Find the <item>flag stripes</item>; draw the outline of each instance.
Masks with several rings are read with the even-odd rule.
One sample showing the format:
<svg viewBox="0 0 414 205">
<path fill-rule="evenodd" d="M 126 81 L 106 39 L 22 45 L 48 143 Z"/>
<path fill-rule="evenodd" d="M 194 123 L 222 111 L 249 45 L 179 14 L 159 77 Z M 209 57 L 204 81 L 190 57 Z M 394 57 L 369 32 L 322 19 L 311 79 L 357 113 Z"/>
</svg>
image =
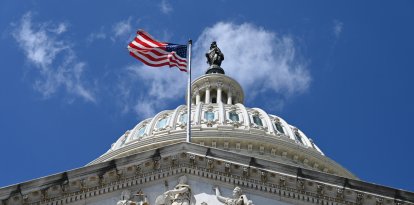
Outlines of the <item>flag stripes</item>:
<svg viewBox="0 0 414 205">
<path fill-rule="evenodd" d="M 186 45 L 180 45 L 162 42 L 156 40 L 146 32 L 142 30 L 138 30 L 137 35 L 132 42 L 128 45 L 128 49 L 130 53 L 130 55 L 141 61 L 145 64 L 149 66 L 156 67 L 167 66 L 172 67 L 176 67 L 182 71 L 187 72 L 187 61 L 186 57 L 187 47 Z"/>
</svg>

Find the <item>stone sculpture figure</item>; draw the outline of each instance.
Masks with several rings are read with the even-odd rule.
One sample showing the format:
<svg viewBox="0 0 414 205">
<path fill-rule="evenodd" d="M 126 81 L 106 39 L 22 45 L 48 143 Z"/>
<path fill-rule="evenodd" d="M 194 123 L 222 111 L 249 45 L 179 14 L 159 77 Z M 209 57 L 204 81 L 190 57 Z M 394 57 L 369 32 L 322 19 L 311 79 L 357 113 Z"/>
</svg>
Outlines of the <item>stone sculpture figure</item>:
<svg viewBox="0 0 414 205">
<path fill-rule="evenodd" d="M 187 177 L 185 176 L 180 176 L 178 180 L 178 184 L 176 185 L 174 189 L 166 191 L 161 195 L 157 197 L 155 204 L 158 205 L 194 205 L 196 204 L 196 200 L 191 190 L 191 188 L 187 183 Z"/>
<path fill-rule="evenodd" d="M 131 201 L 131 192 L 128 190 L 124 190 L 124 192 L 123 190 L 121 194 L 121 198 L 117 203 L 117 205 L 137 205 L 137 203 L 133 201 Z"/>
<path fill-rule="evenodd" d="M 233 198 L 222 197 L 218 187 L 214 187 L 217 199 L 222 203 L 228 205 L 253 205 L 253 204 L 251 200 L 248 200 L 247 196 L 242 193 L 242 189 L 241 188 L 236 186 L 233 191 Z"/>
<path fill-rule="evenodd" d="M 117 205 L 149 205 L 147 197 L 142 191 L 138 192 L 135 196 L 139 196 L 140 200 L 141 198 L 140 202 L 134 201 L 132 200 L 131 193 L 129 190 L 124 190 L 121 194 L 121 198 L 117 203 Z"/>
<path fill-rule="evenodd" d="M 217 46 L 216 42 L 214 40 L 211 44 L 210 49 L 206 54 L 207 60 L 207 62 L 210 66 L 211 67 L 215 65 L 219 67 L 220 67 L 223 60 L 224 60 L 224 56 L 220 49 Z"/>
</svg>

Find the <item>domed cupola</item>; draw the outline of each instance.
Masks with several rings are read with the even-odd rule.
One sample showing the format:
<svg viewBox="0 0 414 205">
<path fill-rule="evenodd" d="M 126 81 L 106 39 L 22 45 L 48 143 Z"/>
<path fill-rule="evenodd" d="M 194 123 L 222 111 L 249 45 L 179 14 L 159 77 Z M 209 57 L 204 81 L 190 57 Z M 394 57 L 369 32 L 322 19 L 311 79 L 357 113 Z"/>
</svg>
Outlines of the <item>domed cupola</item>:
<svg viewBox="0 0 414 205">
<path fill-rule="evenodd" d="M 218 47 L 216 42 L 214 40 L 211 44 L 210 49 L 205 55 L 206 56 L 209 67 L 206 72 L 205 75 L 201 76 L 192 82 L 191 90 L 192 96 L 192 104 L 198 105 L 201 102 L 208 104 L 212 103 L 215 104 L 221 103 L 230 105 L 239 103 L 243 104 L 244 96 L 243 90 L 240 85 L 237 81 L 225 75 L 224 69 L 221 68 L 221 64 L 224 59 L 224 55 Z"/>
<path fill-rule="evenodd" d="M 354 175 L 337 163 L 325 156 L 315 143 L 298 128 L 289 124 L 282 118 L 276 115 L 270 114 L 259 108 L 249 108 L 244 106 L 244 91 L 238 82 L 232 78 L 225 75 L 223 70 L 220 66 L 225 57 L 213 41 L 210 51 L 205 55 L 210 66 L 205 74 L 194 80 L 191 87 L 191 143 L 218 149 L 222 149 L 237 153 L 269 160 L 276 162 L 339 175 L 355 179 Z M 111 147 L 106 153 L 89 164 L 94 164 L 154 149 L 181 142 L 186 142 L 186 131 L 188 123 L 188 113 L 186 105 L 181 105 L 173 110 L 162 111 L 151 118 L 143 120 L 130 130 L 125 132 Z"/>
<path fill-rule="evenodd" d="M 240 85 L 237 81 L 223 74 L 212 73 L 210 74 L 206 74 L 201 76 L 192 82 L 191 90 L 192 92 L 192 104 L 197 105 L 201 102 L 207 104 L 214 103 L 212 104 L 224 103 L 222 104 L 233 105 L 239 103 L 243 104 L 244 100 L 244 94 L 243 90 Z"/>
</svg>

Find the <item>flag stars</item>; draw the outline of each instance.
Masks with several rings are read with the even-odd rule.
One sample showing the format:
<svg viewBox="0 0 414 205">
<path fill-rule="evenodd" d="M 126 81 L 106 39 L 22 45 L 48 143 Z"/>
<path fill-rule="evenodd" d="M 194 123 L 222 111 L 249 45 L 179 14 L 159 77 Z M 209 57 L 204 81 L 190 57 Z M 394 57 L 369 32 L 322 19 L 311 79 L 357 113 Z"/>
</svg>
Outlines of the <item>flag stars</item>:
<svg viewBox="0 0 414 205">
<path fill-rule="evenodd" d="M 169 44 L 166 46 L 166 50 L 167 52 L 171 52 L 175 51 L 180 57 L 185 58 L 187 57 L 187 46 L 185 45 Z"/>
</svg>

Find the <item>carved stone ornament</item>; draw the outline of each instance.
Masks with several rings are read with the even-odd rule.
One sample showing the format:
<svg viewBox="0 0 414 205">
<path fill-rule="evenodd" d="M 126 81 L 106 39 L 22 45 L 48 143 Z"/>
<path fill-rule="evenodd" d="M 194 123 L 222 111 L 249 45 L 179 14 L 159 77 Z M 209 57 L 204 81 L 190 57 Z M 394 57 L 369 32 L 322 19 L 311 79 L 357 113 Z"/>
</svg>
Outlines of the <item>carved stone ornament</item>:
<svg viewBox="0 0 414 205">
<path fill-rule="evenodd" d="M 192 154 L 190 154 L 189 157 L 190 165 L 195 166 L 196 166 L 196 156 Z"/>
<path fill-rule="evenodd" d="M 380 197 L 376 197 L 376 205 L 382 205 L 384 200 L 384 199 Z"/>
<path fill-rule="evenodd" d="M 149 205 L 148 199 L 147 197 L 141 190 L 137 192 L 134 196 L 138 197 L 139 200 L 138 201 L 134 201 L 130 190 L 124 190 L 121 194 L 121 198 L 117 203 L 117 205 Z"/>
<path fill-rule="evenodd" d="M 250 175 L 250 168 L 248 167 L 243 167 L 243 176 L 244 178 L 248 178 Z"/>
<path fill-rule="evenodd" d="M 341 201 L 344 199 L 344 189 L 342 188 L 338 188 L 337 191 L 336 198 Z"/>
<path fill-rule="evenodd" d="M 217 86 L 216 84 L 217 88 L 223 88 L 223 84 L 224 85 L 221 79 L 220 78 L 217 82 Z"/>
<path fill-rule="evenodd" d="M 362 204 L 363 202 L 364 196 L 365 195 L 361 193 L 357 193 L 356 202 L 358 204 Z"/>
<path fill-rule="evenodd" d="M 131 192 L 129 190 L 126 190 L 122 191 L 120 200 L 117 203 L 117 205 L 136 205 L 137 203 L 133 201 L 129 200 L 131 199 Z"/>
<path fill-rule="evenodd" d="M 285 177 L 281 177 L 279 180 L 279 185 L 282 187 L 286 187 L 286 178 Z"/>
<path fill-rule="evenodd" d="M 196 204 L 196 200 L 191 190 L 191 187 L 188 185 L 186 176 L 182 176 L 178 178 L 178 183 L 175 187 L 174 189 L 166 191 L 161 195 L 156 198 L 155 204 L 158 205 L 194 205 Z"/>
<path fill-rule="evenodd" d="M 209 171 L 212 171 L 214 168 L 214 160 L 212 159 L 208 159 L 207 162 L 207 167 Z"/>
<path fill-rule="evenodd" d="M 240 187 L 236 186 L 233 191 L 233 196 L 232 198 L 222 197 L 219 189 L 217 186 L 212 188 L 215 190 L 216 196 L 218 200 L 219 201 L 223 204 L 230 205 L 253 205 L 253 202 L 250 200 L 248 200 L 247 196 L 242 193 L 242 189 Z"/>
<path fill-rule="evenodd" d="M 299 179 L 297 181 L 297 188 L 302 191 L 305 190 L 305 184 L 303 180 Z"/>
<path fill-rule="evenodd" d="M 263 171 L 261 171 L 260 174 L 261 178 L 261 182 L 264 183 L 266 183 L 268 179 L 267 174 L 267 172 Z"/>
<path fill-rule="evenodd" d="M 324 195 L 324 185 L 322 184 L 317 184 L 317 194 L 320 196 Z"/>
<path fill-rule="evenodd" d="M 228 125 L 229 124 L 233 126 L 234 128 L 238 128 L 242 125 L 242 121 L 237 121 L 228 120 L 226 121 Z"/>
</svg>

